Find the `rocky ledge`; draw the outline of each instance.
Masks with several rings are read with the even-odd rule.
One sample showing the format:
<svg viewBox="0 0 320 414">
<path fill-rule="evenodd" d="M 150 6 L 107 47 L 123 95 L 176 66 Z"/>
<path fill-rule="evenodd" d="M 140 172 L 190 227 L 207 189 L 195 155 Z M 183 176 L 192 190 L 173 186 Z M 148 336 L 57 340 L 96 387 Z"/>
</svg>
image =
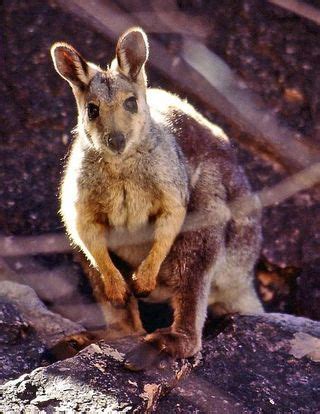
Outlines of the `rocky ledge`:
<svg viewBox="0 0 320 414">
<path fill-rule="evenodd" d="M 0 412 L 11 413 L 96 412 L 129 412 L 234 413 L 305 413 L 316 412 L 320 405 L 320 323 L 307 319 L 281 314 L 267 314 L 263 316 L 233 316 L 214 324 L 208 322 L 202 353 L 195 358 L 176 362 L 167 360 L 160 365 L 145 372 L 134 373 L 126 370 L 123 365 L 123 354 L 134 346 L 134 340 L 130 338 L 110 344 L 103 342 L 91 345 L 73 357 L 60 362 L 51 362 L 47 351 L 49 347 L 66 333 L 77 332 L 82 327 L 46 310 L 31 288 L 11 282 L 0 282 L 0 292 L 7 295 L 0 302 L 0 360 L 2 364 L 1 376 L 3 384 L 0 389 Z"/>
</svg>

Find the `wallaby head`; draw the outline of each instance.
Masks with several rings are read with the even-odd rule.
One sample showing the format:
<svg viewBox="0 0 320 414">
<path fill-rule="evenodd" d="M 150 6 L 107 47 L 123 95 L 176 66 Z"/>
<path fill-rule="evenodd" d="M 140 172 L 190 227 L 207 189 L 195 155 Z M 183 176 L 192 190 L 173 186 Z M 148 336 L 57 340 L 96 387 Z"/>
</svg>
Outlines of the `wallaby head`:
<svg viewBox="0 0 320 414">
<path fill-rule="evenodd" d="M 119 38 L 116 48 L 116 56 L 111 65 L 105 70 L 85 60 L 76 49 L 66 43 L 55 43 L 51 49 L 51 53 L 55 68 L 60 75 L 71 85 L 78 106 L 78 132 L 86 141 L 98 151 L 109 157 L 113 156 L 120 157 L 131 148 L 140 144 L 144 136 L 144 130 L 148 125 L 150 115 L 146 101 L 146 76 L 144 67 L 148 57 L 148 44 L 146 35 L 141 28 L 132 28 L 127 31 Z"/>
</svg>

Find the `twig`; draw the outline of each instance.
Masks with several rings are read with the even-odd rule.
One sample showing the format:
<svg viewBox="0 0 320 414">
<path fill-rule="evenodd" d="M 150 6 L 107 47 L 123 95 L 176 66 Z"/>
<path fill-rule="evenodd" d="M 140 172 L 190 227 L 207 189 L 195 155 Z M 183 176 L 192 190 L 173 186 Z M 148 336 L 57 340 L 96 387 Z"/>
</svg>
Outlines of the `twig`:
<svg viewBox="0 0 320 414">
<path fill-rule="evenodd" d="M 306 18 L 320 25 L 320 10 L 310 5 L 297 0 L 269 0 L 269 2 L 274 4 L 298 15 L 302 17 Z"/>
<path fill-rule="evenodd" d="M 36 236 L 10 236 L 8 237 L 0 236 L 0 257 L 2 256 L 6 257 L 13 256 L 22 256 L 40 254 L 67 253 L 72 251 L 69 243 L 65 235 L 61 233 L 62 234 L 48 234 Z"/>
<path fill-rule="evenodd" d="M 199 42 L 194 40 L 186 40 L 183 52 L 183 56 L 187 63 L 205 78 L 217 93 L 221 95 L 221 99 L 213 101 L 215 105 L 223 114 L 227 114 L 231 110 L 236 111 L 232 121 L 237 123 L 254 138 L 255 145 L 261 147 L 267 145 L 267 150 L 271 151 L 273 155 L 278 161 L 286 164 L 288 170 L 292 170 L 306 167 L 319 161 L 320 157 L 320 148 L 302 141 L 294 136 L 294 131 L 280 126 L 278 121 L 271 112 L 263 106 L 258 96 L 247 90 L 243 90 L 240 86 L 240 82 L 225 62 Z"/>
</svg>

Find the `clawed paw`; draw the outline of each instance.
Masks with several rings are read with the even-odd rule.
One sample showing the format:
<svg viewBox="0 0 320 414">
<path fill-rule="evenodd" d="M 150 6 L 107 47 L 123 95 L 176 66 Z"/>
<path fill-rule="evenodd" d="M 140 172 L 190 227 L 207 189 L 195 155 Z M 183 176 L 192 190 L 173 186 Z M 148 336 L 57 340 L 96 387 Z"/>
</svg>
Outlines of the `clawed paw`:
<svg viewBox="0 0 320 414">
<path fill-rule="evenodd" d="M 132 287 L 135 297 L 139 298 L 143 298 L 148 297 L 155 288 L 155 283 L 153 287 L 142 285 L 137 281 L 133 281 Z"/>
<path fill-rule="evenodd" d="M 113 306 L 117 308 L 122 308 L 126 307 L 130 299 L 131 293 L 125 281 L 120 281 L 122 282 L 112 283 L 105 283 L 105 292 L 107 300 L 110 301 Z"/>
<path fill-rule="evenodd" d="M 116 308 L 124 308 L 128 305 L 130 298 L 131 294 L 128 290 L 123 294 L 111 296 L 112 295 L 108 296 L 108 298 L 112 305 Z"/>
<path fill-rule="evenodd" d="M 143 262 L 140 266 L 136 273 L 132 274 L 132 288 L 134 293 L 136 297 L 145 297 L 149 296 L 152 291 L 156 288 L 157 276 L 158 272 L 153 269 L 155 268 L 146 262 Z"/>
<path fill-rule="evenodd" d="M 126 354 L 125 359 L 124 365 L 128 370 L 133 371 L 139 371 L 147 369 L 152 367 L 157 366 L 164 360 L 170 358 L 168 354 L 159 349 L 151 343 L 144 341 L 142 341 L 139 345 Z"/>
<path fill-rule="evenodd" d="M 170 328 L 164 328 L 147 335 L 140 344 L 126 355 L 125 366 L 128 369 L 134 371 L 138 371 L 146 369 L 159 364 L 165 359 L 172 358 L 186 358 L 195 355 L 199 350 L 201 341 L 194 336 L 183 332 L 177 332 Z"/>
</svg>

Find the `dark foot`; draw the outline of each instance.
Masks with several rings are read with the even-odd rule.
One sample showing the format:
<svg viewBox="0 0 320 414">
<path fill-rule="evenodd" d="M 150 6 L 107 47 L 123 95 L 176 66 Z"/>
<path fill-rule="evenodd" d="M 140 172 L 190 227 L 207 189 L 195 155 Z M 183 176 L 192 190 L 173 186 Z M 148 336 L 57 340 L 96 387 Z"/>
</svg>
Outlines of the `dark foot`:
<svg viewBox="0 0 320 414">
<path fill-rule="evenodd" d="M 199 351 L 200 346 L 196 343 L 201 341 L 199 341 L 185 333 L 173 331 L 171 328 L 163 328 L 165 329 L 160 329 L 146 336 L 143 340 L 144 341 L 126 355 L 125 366 L 128 369 L 135 371 L 143 370 L 159 364 L 170 357 L 177 358 L 182 358 L 191 357 Z"/>
<path fill-rule="evenodd" d="M 162 329 L 159 329 L 145 337 L 145 341 L 146 341 L 154 346 L 158 349 L 164 351 L 170 355 L 175 358 L 185 358 L 190 357 L 196 354 L 199 350 L 201 341 L 197 340 L 197 336 L 181 331 L 176 331 L 171 328 L 166 328 Z"/>
<path fill-rule="evenodd" d="M 50 348 L 48 352 L 50 356 L 53 360 L 63 360 L 74 356 L 81 350 L 98 339 L 96 336 L 88 332 L 82 332 L 77 334 L 71 335 L 64 338 L 51 348 Z"/>
<path fill-rule="evenodd" d="M 132 371 L 139 371 L 156 366 L 160 363 L 163 356 L 163 352 L 162 352 L 151 344 L 144 341 L 141 343 L 126 354 L 125 360 L 124 364 L 126 368 Z"/>
</svg>

